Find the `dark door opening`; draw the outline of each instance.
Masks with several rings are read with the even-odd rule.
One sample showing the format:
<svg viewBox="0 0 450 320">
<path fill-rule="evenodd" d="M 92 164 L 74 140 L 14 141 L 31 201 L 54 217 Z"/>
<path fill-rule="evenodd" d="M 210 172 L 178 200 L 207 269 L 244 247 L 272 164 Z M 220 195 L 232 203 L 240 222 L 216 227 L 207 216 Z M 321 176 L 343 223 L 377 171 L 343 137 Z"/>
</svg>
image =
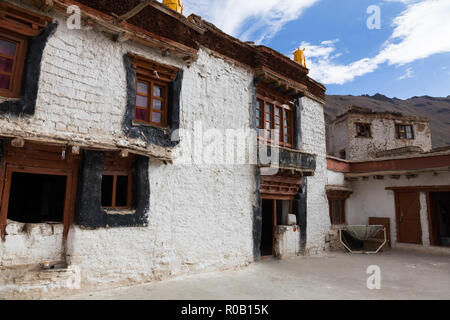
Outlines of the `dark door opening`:
<svg viewBox="0 0 450 320">
<path fill-rule="evenodd" d="M 272 200 L 262 199 L 262 227 L 261 250 L 261 256 L 271 256 L 273 253 L 273 239 L 274 217 L 274 201 Z"/>
<path fill-rule="evenodd" d="M 65 198 L 66 194 L 66 176 L 37 174 L 13 172 L 12 175 L 9 202 L 7 218 L 14 221 L 24 223 L 37 223 L 50 222 L 63 223 Z"/>
<path fill-rule="evenodd" d="M 292 205 L 293 205 L 291 200 L 282 200 L 262 199 L 262 228 L 261 251 L 261 256 L 272 256 L 273 254 L 274 231 L 274 227 L 278 225 L 286 225 L 288 221 L 288 215 L 292 210 Z"/>
<path fill-rule="evenodd" d="M 430 192 L 430 215 L 431 235 L 431 239 L 432 245 L 443 246 L 450 246 L 450 192 Z"/>
</svg>

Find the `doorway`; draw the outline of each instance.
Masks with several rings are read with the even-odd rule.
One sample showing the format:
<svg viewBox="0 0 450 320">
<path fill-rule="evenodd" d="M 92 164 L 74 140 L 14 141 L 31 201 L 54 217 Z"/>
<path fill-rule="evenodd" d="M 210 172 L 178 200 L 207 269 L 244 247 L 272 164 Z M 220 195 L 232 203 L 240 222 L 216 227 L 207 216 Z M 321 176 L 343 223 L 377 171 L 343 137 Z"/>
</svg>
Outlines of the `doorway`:
<svg viewBox="0 0 450 320">
<path fill-rule="evenodd" d="M 450 192 L 430 192 L 429 194 L 430 234 L 430 239 L 431 245 L 440 246 L 450 246 Z"/>
<path fill-rule="evenodd" d="M 262 226 L 261 249 L 261 257 L 269 257 L 273 255 L 274 232 L 274 228 L 278 225 L 287 225 L 288 221 L 288 215 L 292 210 L 292 200 L 262 199 Z"/>
<path fill-rule="evenodd" d="M 404 192 L 396 192 L 395 198 L 396 200 L 396 213 L 398 242 L 403 243 L 418 244 L 422 244 L 422 230 L 420 216 L 420 192 L 416 191 L 406 191 Z"/>
<path fill-rule="evenodd" d="M 261 257 L 273 256 L 273 229 L 276 223 L 276 216 L 274 220 L 274 200 L 262 199 L 262 226 L 261 249 Z"/>
</svg>

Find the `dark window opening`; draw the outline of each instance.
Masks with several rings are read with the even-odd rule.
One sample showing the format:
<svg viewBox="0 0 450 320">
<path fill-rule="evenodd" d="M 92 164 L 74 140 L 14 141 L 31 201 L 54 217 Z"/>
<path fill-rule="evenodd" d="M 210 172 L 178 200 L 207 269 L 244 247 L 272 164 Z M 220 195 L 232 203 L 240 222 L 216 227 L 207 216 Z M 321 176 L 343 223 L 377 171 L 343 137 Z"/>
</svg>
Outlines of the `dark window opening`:
<svg viewBox="0 0 450 320">
<path fill-rule="evenodd" d="M 104 174 L 102 181 L 102 207 L 107 208 L 129 208 L 131 204 L 130 198 L 129 185 L 129 176 L 119 175 L 110 175 Z"/>
<path fill-rule="evenodd" d="M 101 191 L 102 197 L 102 207 L 112 207 L 113 199 L 113 184 L 114 176 L 110 176 L 104 175 L 102 179 L 102 193 Z"/>
<path fill-rule="evenodd" d="M 339 156 L 340 158 L 345 160 L 346 158 L 346 151 L 345 150 L 341 150 L 339 153 Z"/>
<path fill-rule="evenodd" d="M 405 139 L 412 140 L 414 139 L 414 135 L 413 126 L 411 125 L 396 125 L 396 135 L 397 139 Z"/>
<path fill-rule="evenodd" d="M 371 132 L 371 125 L 369 124 L 357 123 L 356 126 L 356 137 L 363 137 L 370 138 L 372 137 Z"/>
<path fill-rule="evenodd" d="M 126 158 L 118 157 L 113 153 L 108 153 L 105 155 L 104 166 L 104 171 L 102 181 L 102 188 L 101 192 L 102 202 L 101 204 L 103 208 L 114 209 L 130 209 L 132 205 L 132 170 L 131 170 L 134 159 L 132 155 Z"/>
<path fill-rule="evenodd" d="M 63 221 L 66 187 L 66 176 L 19 173 L 15 172 L 12 175 L 8 211 L 8 219 L 18 222 L 25 223 L 38 223 L 51 222 L 62 223 Z"/>
<path fill-rule="evenodd" d="M 120 207 L 124 207 L 128 206 L 128 176 L 117 176 L 117 180 L 116 199 L 116 206 Z"/>
</svg>

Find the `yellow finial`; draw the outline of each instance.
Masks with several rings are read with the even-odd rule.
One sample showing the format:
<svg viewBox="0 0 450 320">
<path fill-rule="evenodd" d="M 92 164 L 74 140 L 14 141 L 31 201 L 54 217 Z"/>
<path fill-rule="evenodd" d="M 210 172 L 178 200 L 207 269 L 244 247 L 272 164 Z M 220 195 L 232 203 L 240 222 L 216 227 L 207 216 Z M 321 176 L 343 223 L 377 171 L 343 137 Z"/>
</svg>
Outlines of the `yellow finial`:
<svg viewBox="0 0 450 320">
<path fill-rule="evenodd" d="M 183 10 L 183 5 L 182 0 L 163 0 L 163 4 L 170 8 L 171 9 L 178 12 L 178 13 L 182 14 Z"/>
<path fill-rule="evenodd" d="M 294 53 L 294 61 L 300 64 L 304 67 L 306 68 L 306 61 L 304 53 L 305 49 L 304 47 L 302 51 L 299 47 Z"/>
</svg>

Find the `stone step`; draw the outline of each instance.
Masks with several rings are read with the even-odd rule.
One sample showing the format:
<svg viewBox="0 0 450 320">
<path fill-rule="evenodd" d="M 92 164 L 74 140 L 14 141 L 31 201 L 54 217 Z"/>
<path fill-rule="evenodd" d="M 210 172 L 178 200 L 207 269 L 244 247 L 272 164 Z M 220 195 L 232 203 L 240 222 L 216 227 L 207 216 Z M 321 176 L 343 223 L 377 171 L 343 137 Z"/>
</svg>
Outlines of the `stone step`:
<svg viewBox="0 0 450 320">
<path fill-rule="evenodd" d="M 2 276 L 0 278 L 0 298 L 11 299 L 17 299 L 40 298 L 43 293 L 47 294 L 52 291 L 69 290 L 78 290 L 81 286 L 81 277 L 79 268 L 76 266 L 66 266 L 63 264 L 52 264 L 49 269 L 45 269 L 40 265 L 34 265 L 7 267 L 0 267 L 0 272 Z"/>
</svg>

